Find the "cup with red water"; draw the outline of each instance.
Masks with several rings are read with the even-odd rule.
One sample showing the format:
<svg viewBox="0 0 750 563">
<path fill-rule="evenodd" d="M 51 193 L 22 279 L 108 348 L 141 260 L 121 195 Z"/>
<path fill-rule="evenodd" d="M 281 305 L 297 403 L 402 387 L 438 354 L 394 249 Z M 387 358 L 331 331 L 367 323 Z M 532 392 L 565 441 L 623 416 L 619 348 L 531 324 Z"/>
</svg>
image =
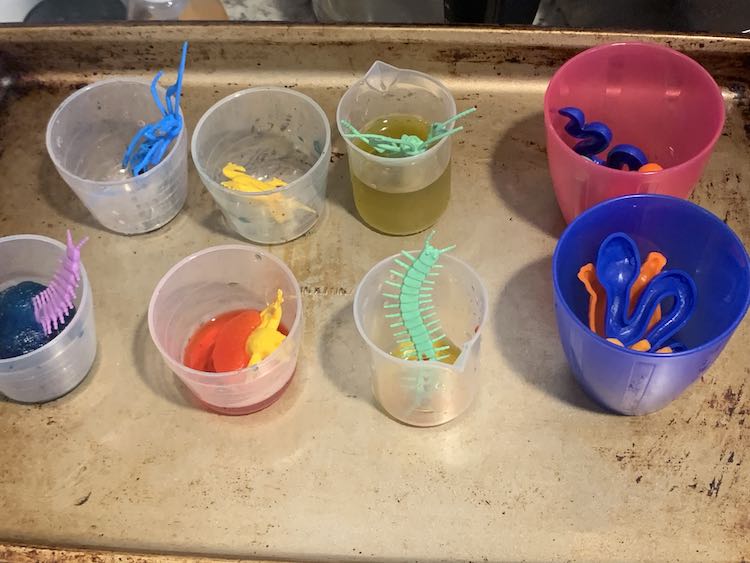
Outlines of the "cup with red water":
<svg viewBox="0 0 750 563">
<path fill-rule="evenodd" d="M 183 259 L 167 272 L 154 290 L 149 307 L 148 318 L 151 337 L 166 363 L 206 408 L 224 414 L 247 414 L 267 407 L 281 396 L 294 375 L 303 331 L 303 313 L 300 287 L 293 273 L 282 261 L 263 249 L 249 245 L 223 245 L 205 249 Z M 287 335 L 281 345 L 259 363 L 218 371 L 204 366 L 200 369 L 186 361 L 186 350 L 190 341 L 205 325 L 230 313 L 261 311 L 276 300 L 279 289 L 284 294 L 279 331 Z M 233 335 L 243 341 L 248 335 Z"/>
</svg>

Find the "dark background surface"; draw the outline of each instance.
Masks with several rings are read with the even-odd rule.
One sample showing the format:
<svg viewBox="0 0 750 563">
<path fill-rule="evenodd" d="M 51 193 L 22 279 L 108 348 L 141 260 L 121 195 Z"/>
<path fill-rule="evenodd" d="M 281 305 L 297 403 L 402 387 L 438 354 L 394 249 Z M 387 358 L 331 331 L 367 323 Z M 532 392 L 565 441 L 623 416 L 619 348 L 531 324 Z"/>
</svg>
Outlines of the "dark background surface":
<svg viewBox="0 0 750 563">
<path fill-rule="evenodd" d="M 507 25 L 531 25 L 560 27 L 718 33 L 738 34 L 750 27 L 750 0 L 271 0 L 221 0 L 231 18 L 273 21 L 315 21 L 317 12 L 319 19 L 328 21 L 424 23 L 477 23 Z M 124 0 L 43 0 L 26 17 L 26 22 L 39 23 L 121 20 L 125 18 Z M 196 6 L 219 0 L 192 0 Z M 0 4 L 0 20 L 4 8 Z M 389 1 L 393 9 L 388 12 Z"/>
</svg>

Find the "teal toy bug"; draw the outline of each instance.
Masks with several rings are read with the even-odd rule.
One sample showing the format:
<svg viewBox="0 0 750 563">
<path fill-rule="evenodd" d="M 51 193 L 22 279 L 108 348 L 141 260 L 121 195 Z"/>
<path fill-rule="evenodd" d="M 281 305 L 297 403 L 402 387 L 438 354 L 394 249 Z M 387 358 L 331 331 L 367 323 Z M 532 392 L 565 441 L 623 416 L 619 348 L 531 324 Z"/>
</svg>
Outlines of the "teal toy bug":
<svg viewBox="0 0 750 563">
<path fill-rule="evenodd" d="M 432 301 L 432 292 L 436 283 L 432 278 L 438 275 L 437 270 L 443 266 L 437 263 L 441 255 L 454 249 L 455 245 L 440 250 L 430 243 L 435 233 L 434 231 L 427 237 L 423 249 L 417 257 L 404 250 L 400 254 L 410 262 L 395 258 L 395 263 L 404 269 L 404 273 L 393 268 L 390 272 L 401 280 L 397 282 L 387 279 L 385 283 L 395 288 L 397 292 L 382 293 L 391 302 L 385 302 L 384 309 L 398 309 L 384 317 L 395 320 L 389 327 L 396 330 L 394 335 L 399 346 L 399 353 L 403 359 L 442 361 L 447 358 L 446 352 L 451 346 L 436 346 L 445 336 Z"/>
<path fill-rule="evenodd" d="M 359 140 L 369 145 L 380 155 L 390 157 L 401 157 L 414 156 L 423 153 L 439 141 L 463 130 L 462 126 L 449 129 L 449 125 L 459 119 L 475 111 L 477 107 L 472 107 L 443 122 L 435 123 L 431 125 L 427 139 L 423 139 L 415 135 L 402 135 L 401 139 L 377 134 L 364 134 L 359 131 L 349 122 L 341 119 L 342 126 L 350 131 L 344 135 L 346 138 Z"/>
</svg>

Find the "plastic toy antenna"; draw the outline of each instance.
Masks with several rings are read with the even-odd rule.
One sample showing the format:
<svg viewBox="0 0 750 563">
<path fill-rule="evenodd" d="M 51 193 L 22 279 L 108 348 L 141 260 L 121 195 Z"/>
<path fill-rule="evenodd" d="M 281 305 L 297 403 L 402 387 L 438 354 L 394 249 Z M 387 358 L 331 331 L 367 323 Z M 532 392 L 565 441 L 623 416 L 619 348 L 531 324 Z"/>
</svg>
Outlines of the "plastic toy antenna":
<svg viewBox="0 0 750 563">
<path fill-rule="evenodd" d="M 182 55 L 176 83 L 167 88 L 164 103 L 160 99 L 157 87 L 164 71 L 158 71 L 151 84 L 151 93 L 157 107 L 162 115 L 161 120 L 146 125 L 140 129 L 132 139 L 125 152 L 122 163 L 123 168 L 129 168 L 133 176 L 137 176 L 160 162 L 174 139 L 179 135 L 183 127 L 183 120 L 180 114 L 180 105 L 183 79 L 187 56 L 188 42 L 184 42 L 182 50 Z"/>
<path fill-rule="evenodd" d="M 67 246 L 65 254 L 58 269 L 46 289 L 32 299 L 35 317 L 44 330 L 45 336 L 50 334 L 64 324 L 65 318 L 73 307 L 73 303 L 80 280 L 80 270 L 81 262 L 80 251 L 84 244 L 88 241 L 88 237 L 84 238 L 75 246 L 70 230 L 67 230 Z"/>
<path fill-rule="evenodd" d="M 398 309 L 395 313 L 385 314 L 386 319 L 396 320 L 389 327 L 397 330 L 394 335 L 399 345 L 399 351 L 403 359 L 414 358 L 418 361 L 427 360 L 445 360 L 448 354 L 443 354 L 450 346 L 435 346 L 438 342 L 446 337 L 432 303 L 431 293 L 436 281 L 427 278 L 437 277 L 438 272 L 433 271 L 442 267 L 438 262 L 440 256 L 454 249 L 455 245 L 442 249 L 435 248 L 431 243 L 435 230 L 427 237 L 423 249 L 416 258 L 403 249 L 401 255 L 408 259 L 410 264 L 396 257 L 395 263 L 404 269 L 404 273 L 392 268 L 391 273 L 400 278 L 398 283 L 387 279 L 385 283 L 397 289 L 397 293 L 383 293 L 383 296 L 391 300 L 384 305 L 384 309 Z"/>
<path fill-rule="evenodd" d="M 472 107 L 443 122 L 431 124 L 427 139 L 423 140 L 419 136 L 405 134 L 398 138 L 375 134 L 364 134 L 360 132 L 347 120 L 341 120 L 342 125 L 352 132 L 343 135 L 347 138 L 360 140 L 373 148 L 376 152 L 388 156 L 413 156 L 423 153 L 434 144 L 444 138 L 450 136 L 463 130 L 463 126 L 448 129 L 449 125 L 459 119 L 475 111 L 477 107 Z"/>
</svg>

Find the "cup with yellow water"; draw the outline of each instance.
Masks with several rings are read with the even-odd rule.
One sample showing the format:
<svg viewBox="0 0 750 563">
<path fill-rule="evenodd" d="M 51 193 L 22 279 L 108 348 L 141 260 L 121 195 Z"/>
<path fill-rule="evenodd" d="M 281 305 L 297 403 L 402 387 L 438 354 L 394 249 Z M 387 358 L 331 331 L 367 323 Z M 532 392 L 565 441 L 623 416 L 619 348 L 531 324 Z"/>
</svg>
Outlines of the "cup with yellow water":
<svg viewBox="0 0 750 563">
<path fill-rule="evenodd" d="M 416 137 L 424 141 L 428 139 L 433 124 L 446 122 L 456 117 L 456 103 L 448 89 L 439 81 L 423 72 L 401 69 L 377 60 L 362 79 L 353 84 L 340 100 L 337 111 L 337 124 L 342 137 L 346 140 L 355 205 L 363 221 L 378 232 L 394 235 L 407 235 L 420 232 L 434 225 L 447 208 L 451 189 L 451 153 L 452 139 L 447 135 L 417 154 L 383 154 L 350 133 L 355 130 L 364 135 L 379 135 L 400 139 L 404 135 Z M 446 123 L 447 132 L 454 128 L 454 122 Z"/>
</svg>

